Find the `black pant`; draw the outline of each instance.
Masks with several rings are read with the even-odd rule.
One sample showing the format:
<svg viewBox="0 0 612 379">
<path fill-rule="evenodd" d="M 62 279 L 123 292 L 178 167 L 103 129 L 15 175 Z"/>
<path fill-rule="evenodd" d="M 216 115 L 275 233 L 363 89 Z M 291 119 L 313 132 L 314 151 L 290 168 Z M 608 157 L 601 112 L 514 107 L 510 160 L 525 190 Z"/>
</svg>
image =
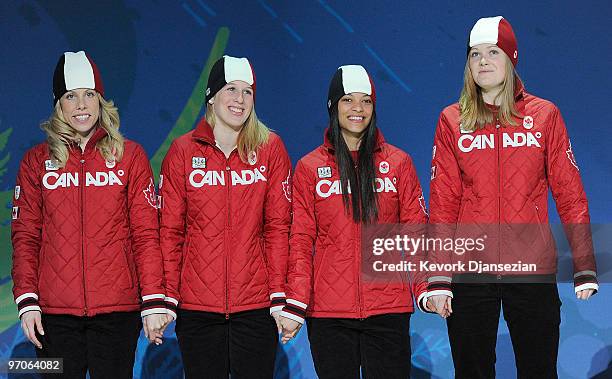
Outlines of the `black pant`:
<svg viewBox="0 0 612 379">
<path fill-rule="evenodd" d="M 278 333 L 275 322 L 270 314 L 269 309 L 265 308 L 231 314 L 227 320 L 224 314 L 185 310 L 179 309 L 175 329 L 182 356 L 186 379 L 194 378 L 227 379 L 230 373 L 232 379 L 254 378 L 269 379 L 273 378 L 276 351 L 278 342 Z"/>
<path fill-rule="evenodd" d="M 410 313 L 405 313 L 372 316 L 362 320 L 341 318 L 307 318 L 308 336 L 315 368 L 317 374 L 320 379 L 343 378 L 360 379 L 360 366 L 364 378 L 405 379 L 409 378 L 411 369 L 410 326 Z"/>
<path fill-rule="evenodd" d="M 495 366 L 496 356 L 495 351 L 500 310 L 503 305 L 503 314 L 508 326 L 515 355 L 518 378 L 558 378 L 556 369 L 559 339 L 560 311 L 561 304 L 555 283 L 522 284 L 498 283 L 485 283 L 483 284 L 453 284 L 452 315 L 446 320 L 455 370 L 455 378 L 463 379 L 495 378 Z"/>
<path fill-rule="evenodd" d="M 45 335 L 36 334 L 43 347 L 42 351 L 36 348 L 38 358 L 63 358 L 63 375 L 48 374 L 44 377 L 55 378 L 85 378 L 89 369 L 90 379 L 108 378 L 113 379 L 132 378 L 136 347 L 142 325 L 139 312 L 115 312 L 91 317 L 82 317 L 67 315 L 56 315 L 42 314 L 42 322 Z"/>
</svg>

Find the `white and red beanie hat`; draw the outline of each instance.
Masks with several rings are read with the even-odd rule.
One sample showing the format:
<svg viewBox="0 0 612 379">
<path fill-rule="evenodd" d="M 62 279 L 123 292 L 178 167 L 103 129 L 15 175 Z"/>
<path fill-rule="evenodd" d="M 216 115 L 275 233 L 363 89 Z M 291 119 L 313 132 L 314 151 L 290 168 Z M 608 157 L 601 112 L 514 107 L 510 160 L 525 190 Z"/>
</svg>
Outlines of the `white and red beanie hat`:
<svg viewBox="0 0 612 379">
<path fill-rule="evenodd" d="M 376 97 L 375 86 L 370 76 L 362 65 L 346 65 L 338 68 L 333 77 L 329 86 L 327 106 L 330 116 L 334 105 L 345 95 L 355 92 L 364 93 L 370 96 L 375 107 Z"/>
<path fill-rule="evenodd" d="M 477 21 L 473 27 L 470 33 L 467 50 L 469 56 L 469 50 L 475 46 L 484 43 L 496 44 L 510 59 L 514 67 L 517 65 L 518 58 L 517 41 L 512 28 L 509 22 L 501 16 L 494 17 L 482 18 Z"/>
<path fill-rule="evenodd" d="M 104 97 L 104 89 L 100 73 L 92 58 L 83 51 L 78 52 L 66 52 L 60 57 L 55 69 L 53 79 L 53 89 L 54 105 L 66 92 L 80 88 L 94 89 Z"/>
<path fill-rule="evenodd" d="M 254 71 L 250 63 L 247 58 L 238 58 L 225 55 L 215 62 L 209 74 L 205 97 L 206 102 L 213 98 L 216 93 L 228 83 L 237 80 L 244 81 L 252 87 L 253 91 L 253 97 L 255 97 L 256 85 L 256 79 Z"/>
</svg>

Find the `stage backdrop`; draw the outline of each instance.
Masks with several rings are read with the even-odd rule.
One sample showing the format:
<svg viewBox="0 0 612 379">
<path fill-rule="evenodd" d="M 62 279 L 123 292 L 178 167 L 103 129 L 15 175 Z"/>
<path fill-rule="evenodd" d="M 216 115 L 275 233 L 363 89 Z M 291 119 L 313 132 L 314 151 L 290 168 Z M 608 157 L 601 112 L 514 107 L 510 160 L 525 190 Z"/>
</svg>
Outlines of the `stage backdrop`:
<svg viewBox="0 0 612 379">
<path fill-rule="evenodd" d="M 598 224 L 600 240 L 596 241 L 599 255 L 610 251 L 604 232 L 611 218 L 612 164 L 609 111 L 612 105 L 611 42 L 609 27 L 612 16 L 612 2 L 538 1 L 519 0 L 500 4 L 489 1 L 407 1 L 262 0 L 86 1 L 0 1 L 0 200 L 3 206 L 0 210 L 0 359 L 35 354 L 20 330 L 12 296 L 10 227 L 11 197 L 18 163 L 26 150 L 45 138 L 38 126 L 52 110 L 51 82 L 54 67 L 61 52 L 87 50 L 101 69 L 108 98 L 113 99 L 120 109 L 123 133 L 145 146 L 156 172 L 172 138 L 191 130 L 201 115 L 205 84 L 211 63 L 223 54 L 249 57 L 257 75 L 257 111 L 263 120 L 283 138 L 294 162 L 321 143 L 327 117 L 326 96 L 329 81 L 338 65 L 362 63 L 372 75 L 377 89 L 378 122 L 388 141 L 411 153 L 427 198 L 432 141 L 439 110 L 458 99 L 466 53 L 466 39 L 470 28 L 478 17 L 503 15 L 512 23 L 518 39 L 519 53 L 518 69 L 529 91 L 557 103 L 566 121 L 589 199 L 592 219 Z M 612 348 L 611 287 L 603 282 L 599 294 L 587 302 L 576 302 L 571 285 L 561 283 L 562 319 L 558 370 L 561 378 L 610 377 Z M 452 378 L 452 365 L 445 325 L 437 316 L 417 314 L 412 318 L 413 378 Z M 136 378 L 182 378 L 181 359 L 172 329 L 162 346 L 149 346 L 141 337 L 134 372 Z M 305 331 L 295 340 L 278 350 L 277 378 L 315 378 Z M 508 329 L 500 322 L 496 365 L 500 378 L 516 376 Z M 599 273 L 609 272 L 610 266 L 601 258 Z M 553 206 L 551 210 L 552 221 L 559 222 Z"/>
</svg>

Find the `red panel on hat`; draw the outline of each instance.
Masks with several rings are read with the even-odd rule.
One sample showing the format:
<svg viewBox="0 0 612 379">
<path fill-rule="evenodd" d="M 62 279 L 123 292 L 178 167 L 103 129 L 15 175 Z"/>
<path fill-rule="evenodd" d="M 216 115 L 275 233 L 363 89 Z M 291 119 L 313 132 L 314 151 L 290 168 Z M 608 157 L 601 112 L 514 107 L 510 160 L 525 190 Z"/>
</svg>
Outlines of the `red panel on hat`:
<svg viewBox="0 0 612 379">
<path fill-rule="evenodd" d="M 518 56 L 517 41 L 511 25 L 505 18 L 500 20 L 499 26 L 498 37 L 498 41 L 497 45 L 507 54 L 511 61 L 514 67 L 518 61 Z"/>
<path fill-rule="evenodd" d="M 95 87 L 94 89 L 104 97 L 104 90 L 103 83 L 101 77 L 101 75 L 95 63 L 94 62 L 87 53 L 85 54 L 92 68 L 92 69 L 94 76 Z"/>
</svg>

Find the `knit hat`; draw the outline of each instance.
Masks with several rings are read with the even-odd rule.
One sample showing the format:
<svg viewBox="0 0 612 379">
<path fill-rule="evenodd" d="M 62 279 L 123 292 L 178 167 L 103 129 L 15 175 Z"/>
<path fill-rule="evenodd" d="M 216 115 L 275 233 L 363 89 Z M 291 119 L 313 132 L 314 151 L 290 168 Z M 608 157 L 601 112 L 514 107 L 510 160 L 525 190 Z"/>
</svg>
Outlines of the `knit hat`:
<svg viewBox="0 0 612 379">
<path fill-rule="evenodd" d="M 228 83 L 237 80 L 244 81 L 252 87 L 253 91 L 253 97 L 255 97 L 256 83 L 255 73 L 250 63 L 247 58 L 237 58 L 225 55 L 218 60 L 217 60 L 210 71 L 207 84 L 205 101 L 207 102 L 222 88 Z"/>
<path fill-rule="evenodd" d="M 328 94 L 328 100 L 327 104 L 329 113 L 331 114 L 332 106 L 336 104 L 344 95 L 355 92 L 364 93 L 370 96 L 375 107 L 376 99 L 375 87 L 371 78 L 363 66 L 359 65 L 345 65 L 338 68 L 333 77 L 330 84 Z"/>
<path fill-rule="evenodd" d="M 482 43 L 488 43 L 497 45 L 500 49 L 504 51 L 511 61 L 514 67 L 516 66 L 518 59 L 517 41 L 512 28 L 509 22 L 501 16 L 494 17 L 482 18 L 477 21 L 471 30 L 467 48 L 468 54 L 471 48 Z"/>
<path fill-rule="evenodd" d="M 83 51 L 78 52 L 66 52 L 60 57 L 55 69 L 53 79 L 53 87 L 54 105 L 67 92 L 79 88 L 95 89 L 100 95 L 104 96 L 104 89 L 100 73 L 93 60 Z"/>
</svg>

